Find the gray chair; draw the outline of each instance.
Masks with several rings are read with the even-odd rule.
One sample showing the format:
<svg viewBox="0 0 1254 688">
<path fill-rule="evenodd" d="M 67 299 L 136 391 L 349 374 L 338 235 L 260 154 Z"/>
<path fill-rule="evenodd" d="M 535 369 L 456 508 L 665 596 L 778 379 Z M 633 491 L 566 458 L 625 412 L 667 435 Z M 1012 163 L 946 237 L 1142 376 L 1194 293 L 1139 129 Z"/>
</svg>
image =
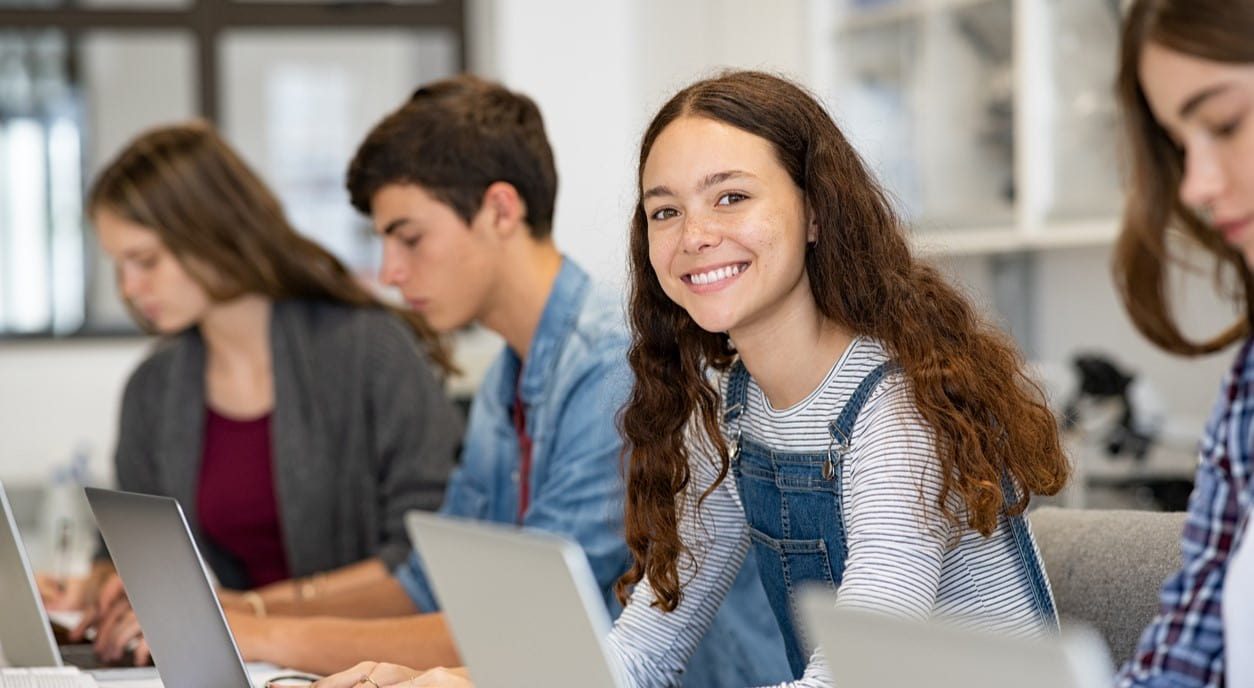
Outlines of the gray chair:
<svg viewBox="0 0 1254 688">
<path fill-rule="evenodd" d="M 1131 658 L 1143 630 L 1157 613 L 1159 589 L 1166 578 L 1180 566 L 1180 539 L 1186 514 L 1182 512 L 1167 513 L 1121 510 L 1087 510 L 1044 507 L 1030 512 L 1029 517 L 1064 626 L 1069 620 L 1080 621 L 1094 628 L 1107 640 L 1115 664 L 1121 664 Z"/>
</svg>

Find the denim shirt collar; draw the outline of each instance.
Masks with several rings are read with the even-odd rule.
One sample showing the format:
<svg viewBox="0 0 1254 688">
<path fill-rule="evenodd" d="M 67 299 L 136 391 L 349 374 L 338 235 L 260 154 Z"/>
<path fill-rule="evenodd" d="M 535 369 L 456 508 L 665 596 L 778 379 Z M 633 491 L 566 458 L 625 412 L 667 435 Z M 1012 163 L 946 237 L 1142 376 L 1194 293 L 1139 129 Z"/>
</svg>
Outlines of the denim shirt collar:
<svg viewBox="0 0 1254 688">
<path fill-rule="evenodd" d="M 512 348 L 506 346 L 504 375 L 500 378 L 497 394 L 507 408 L 513 403 L 516 381 L 523 403 L 529 406 L 543 399 L 548 383 L 554 379 L 552 372 L 567 338 L 575 327 L 590 281 L 588 276 L 577 264 L 563 256 L 561 266 L 530 344 L 528 360 L 524 363 Z M 523 370 L 519 378 L 520 365 Z"/>
</svg>

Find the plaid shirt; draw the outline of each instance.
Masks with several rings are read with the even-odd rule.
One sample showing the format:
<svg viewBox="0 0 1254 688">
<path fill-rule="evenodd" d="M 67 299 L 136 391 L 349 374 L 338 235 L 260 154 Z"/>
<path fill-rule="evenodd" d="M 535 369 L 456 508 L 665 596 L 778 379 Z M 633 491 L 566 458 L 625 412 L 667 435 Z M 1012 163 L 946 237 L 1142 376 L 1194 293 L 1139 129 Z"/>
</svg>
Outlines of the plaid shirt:
<svg viewBox="0 0 1254 688">
<path fill-rule="evenodd" d="M 1254 468 L 1250 453 L 1254 452 L 1254 338 L 1244 343 L 1232 369 L 1227 376 L 1200 445 L 1199 464 L 1182 539 L 1182 568 L 1166 580 L 1160 592 L 1160 612 L 1143 634 L 1134 657 L 1120 671 L 1116 684 L 1122 688 L 1143 687 L 1218 687 L 1224 684 L 1224 650 L 1222 610 L 1223 591 L 1229 558 L 1251 514 L 1251 473 Z"/>
</svg>

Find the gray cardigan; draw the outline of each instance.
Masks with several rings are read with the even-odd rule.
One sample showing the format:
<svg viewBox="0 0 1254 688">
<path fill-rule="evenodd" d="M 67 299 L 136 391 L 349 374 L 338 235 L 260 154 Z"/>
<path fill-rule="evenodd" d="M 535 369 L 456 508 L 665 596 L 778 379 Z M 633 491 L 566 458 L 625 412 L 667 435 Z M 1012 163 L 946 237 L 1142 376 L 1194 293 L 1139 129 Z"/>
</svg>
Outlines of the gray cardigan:
<svg viewBox="0 0 1254 688">
<path fill-rule="evenodd" d="M 276 302 L 270 324 L 275 399 L 271 423 L 277 503 L 289 569 L 293 576 L 303 576 L 378 556 L 392 571 L 411 550 L 401 517 L 410 509 L 437 509 L 461 439 L 462 419 L 442 390 L 414 336 L 401 320 L 383 310 L 317 302 Z M 125 389 L 115 462 L 120 489 L 175 497 L 183 506 L 203 555 L 223 586 L 239 589 L 252 587 L 239 562 L 204 538 L 198 526 L 196 498 L 206 412 L 204 342 L 194 328 L 164 340 L 132 375 Z"/>
</svg>

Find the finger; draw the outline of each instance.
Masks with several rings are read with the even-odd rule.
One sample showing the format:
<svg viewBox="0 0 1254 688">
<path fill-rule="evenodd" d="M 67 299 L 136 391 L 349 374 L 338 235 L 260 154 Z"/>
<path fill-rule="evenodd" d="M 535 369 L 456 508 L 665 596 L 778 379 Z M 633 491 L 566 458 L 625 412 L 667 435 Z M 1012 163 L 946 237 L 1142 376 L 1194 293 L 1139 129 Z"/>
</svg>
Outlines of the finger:
<svg viewBox="0 0 1254 688">
<path fill-rule="evenodd" d="M 74 642 L 82 642 L 88 630 L 94 627 L 99 617 L 97 610 L 93 607 L 89 607 L 84 610 L 83 615 L 78 625 L 70 631 L 69 636 L 70 640 Z"/>
<path fill-rule="evenodd" d="M 151 662 L 151 651 L 145 637 L 141 638 L 134 651 L 135 666 L 148 666 Z"/>
<path fill-rule="evenodd" d="M 107 639 L 106 647 L 102 655 L 112 662 L 120 661 L 125 655 L 127 648 L 133 640 L 140 638 L 142 633 L 137 618 L 131 613 L 127 613 L 115 626 L 113 632 Z"/>
<path fill-rule="evenodd" d="M 369 675 L 378 665 L 375 661 L 364 661 L 344 671 L 322 679 L 314 684 L 314 688 L 351 688 L 359 684 L 362 677 Z"/>
<path fill-rule="evenodd" d="M 97 605 L 103 608 L 107 608 L 113 605 L 120 599 L 125 597 L 125 591 L 123 583 L 120 577 L 115 574 L 110 574 L 106 581 L 100 588 L 97 595 Z"/>
<path fill-rule="evenodd" d="M 387 686 L 408 681 L 422 672 L 404 666 L 386 663 L 380 663 L 369 673 L 369 677 L 377 684 L 381 686 Z"/>
<path fill-rule="evenodd" d="M 103 656 L 107 648 L 114 643 L 114 638 L 120 626 L 131 612 L 130 605 L 120 602 L 105 612 L 98 624 L 95 644 L 97 652 Z"/>
<path fill-rule="evenodd" d="M 426 672 L 408 683 L 397 684 L 403 686 L 435 688 L 473 688 L 473 684 L 466 678 L 456 671 L 441 667 Z"/>
<path fill-rule="evenodd" d="M 83 610 L 83 615 L 78 624 L 70 633 L 70 639 L 75 642 L 82 642 L 86 637 L 88 632 L 97 629 L 104 616 L 105 610 L 94 604 L 86 604 Z"/>
</svg>

